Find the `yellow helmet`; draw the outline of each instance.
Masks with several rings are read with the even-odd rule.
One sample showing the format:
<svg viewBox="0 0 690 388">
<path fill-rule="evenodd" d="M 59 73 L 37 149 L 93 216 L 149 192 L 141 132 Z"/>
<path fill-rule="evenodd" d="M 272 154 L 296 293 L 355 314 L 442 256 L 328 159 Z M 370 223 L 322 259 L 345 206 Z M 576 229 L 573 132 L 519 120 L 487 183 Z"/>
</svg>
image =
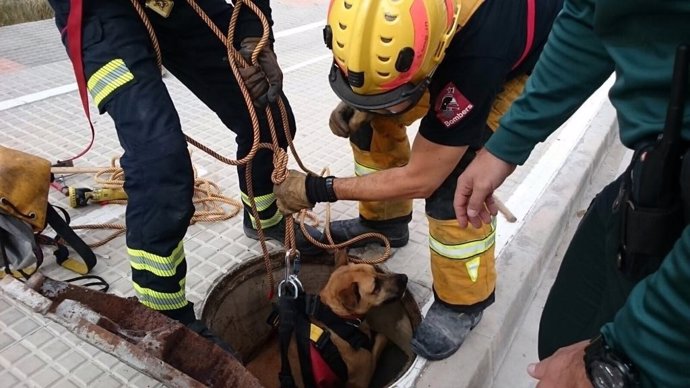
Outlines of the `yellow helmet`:
<svg viewBox="0 0 690 388">
<path fill-rule="evenodd" d="M 456 32 L 460 7 L 458 0 L 332 0 L 329 7 L 327 25 L 324 30 L 325 43 L 333 52 L 334 60 L 329 77 L 330 84 L 337 95 L 347 103 L 359 109 L 391 114 L 399 113 L 410 106 L 400 107 L 403 102 L 413 106 L 425 90 L 434 71 L 443 58 L 447 47 Z"/>
</svg>

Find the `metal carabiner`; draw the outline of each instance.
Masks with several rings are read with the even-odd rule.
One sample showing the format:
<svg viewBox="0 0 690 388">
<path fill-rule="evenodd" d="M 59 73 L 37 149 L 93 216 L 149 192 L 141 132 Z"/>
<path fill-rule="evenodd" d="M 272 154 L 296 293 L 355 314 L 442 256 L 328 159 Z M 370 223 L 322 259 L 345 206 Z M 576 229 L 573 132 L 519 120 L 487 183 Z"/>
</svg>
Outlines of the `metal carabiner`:
<svg viewBox="0 0 690 388">
<path fill-rule="evenodd" d="M 287 249 L 285 253 L 285 274 L 283 283 L 289 281 L 289 278 L 292 273 L 290 258 L 291 256 L 291 249 Z"/>
<path fill-rule="evenodd" d="M 297 289 L 298 287 L 298 290 L 303 290 L 304 288 L 301 282 L 296 275 L 292 274 L 294 275 L 290 275 L 290 277 L 289 281 L 293 284 L 294 284 Z"/>
<path fill-rule="evenodd" d="M 297 275 L 298 275 L 301 269 L 301 255 L 298 249 L 292 249 L 293 252 L 294 250 L 294 258 L 293 263 L 292 274 Z"/>
<path fill-rule="evenodd" d="M 278 286 L 278 296 L 279 298 L 283 296 L 287 290 L 287 286 L 290 285 L 293 287 L 292 292 L 293 290 L 293 295 L 288 295 L 295 299 L 297 299 L 299 292 L 300 288 L 298 288 L 298 284 L 301 285 L 301 284 L 298 279 L 297 282 L 291 280 L 287 281 L 281 281 Z"/>
</svg>

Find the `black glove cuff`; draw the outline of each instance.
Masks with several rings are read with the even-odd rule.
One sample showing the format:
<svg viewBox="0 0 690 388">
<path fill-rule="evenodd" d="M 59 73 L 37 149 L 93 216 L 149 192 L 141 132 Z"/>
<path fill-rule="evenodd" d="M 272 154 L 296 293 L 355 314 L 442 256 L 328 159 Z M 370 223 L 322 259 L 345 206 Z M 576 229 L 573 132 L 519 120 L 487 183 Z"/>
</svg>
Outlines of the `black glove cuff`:
<svg viewBox="0 0 690 388">
<path fill-rule="evenodd" d="M 334 176 L 322 177 L 311 175 L 307 175 L 305 182 L 306 196 L 310 203 L 327 202 L 334 202 L 338 200 L 333 187 Z"/>
</svg>

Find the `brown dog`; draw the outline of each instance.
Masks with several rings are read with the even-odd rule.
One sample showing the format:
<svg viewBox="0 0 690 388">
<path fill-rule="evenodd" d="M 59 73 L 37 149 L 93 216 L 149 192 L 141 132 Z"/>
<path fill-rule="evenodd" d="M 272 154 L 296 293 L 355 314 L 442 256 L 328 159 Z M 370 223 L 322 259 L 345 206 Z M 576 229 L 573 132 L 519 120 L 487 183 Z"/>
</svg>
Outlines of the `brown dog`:
<svg viewBox="0 0 690 388">
<path fill-rule="evenodd" d="M 336 254 L 336 268 L 319 294 L 320 303 L 328 307 L 336 315 L 348 321 L 363 319 L 372 308 L 400 299 L 406 290 L 407 276 L 402 274 L 381 273 L 373 265 L 347 263 L 347 254 Z M 365 320 L 357 327 L 367 338 L 371 345 L 369 350 L 364 347 L 357 349 L 322 322 L 312 318 L 312 323 L 330 332 L 330 339 L 338 351 L 347 369 L 347 381 L 335 386 L 367 388 L 374 372 L 379 358 L 387 343 L 386 337 L 380 334 L 373 334 Z M 266 387 L 275 387 L 278 381 L 276 377 L 280 364 L 280 359 L 259 356 L 264 360 L 255 359 L 247 366 L 251 370 L 258 369 L 256 374 Z M 296 343 L 294 334 L 289 347 L 288 355 L 293 378 L 298 387 L 304 387 Z M 259 371 L 255 362 L 265 368 L 269 365 L 275 368 L 275 372 L 264 369 Z"/>
</svg>

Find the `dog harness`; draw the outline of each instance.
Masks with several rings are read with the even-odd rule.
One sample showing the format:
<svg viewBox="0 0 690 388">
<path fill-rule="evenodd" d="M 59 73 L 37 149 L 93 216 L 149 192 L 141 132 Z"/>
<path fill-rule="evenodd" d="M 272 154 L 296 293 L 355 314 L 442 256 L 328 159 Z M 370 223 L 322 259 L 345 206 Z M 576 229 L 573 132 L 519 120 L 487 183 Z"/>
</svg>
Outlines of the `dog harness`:
<svg viewBox="0 0 690 388">
<path fill-rule="evenodd" d="M 308 295 L 300 292 L 296 297 L 281 297 L 276 307 L 268 318 L 268 323 L 278 328 L 279 339 L 281 350 L 281 370 L 279 374 L 280 383 L 282 388 L 291 388 L 295 387 L 287 355 L 289 344 L 293 334 L 295 335 L 299 358 L 301 372 L 305 387 L 310 388 L 320 388 L 343 387 L 348 379 L 348 370 L 337 348 L 333 343 L 330 337 L 333 332 L 355 349 L 365 349 L 371 351 L 374 341 L 359 328 L 362 322 L 361 318 L 353 317 L 342 317 L 337 315 L 326 305 L 321 303 L 318 295 Z M 320 324 L 312 323 L 312 319 Z"/>
</svg>

